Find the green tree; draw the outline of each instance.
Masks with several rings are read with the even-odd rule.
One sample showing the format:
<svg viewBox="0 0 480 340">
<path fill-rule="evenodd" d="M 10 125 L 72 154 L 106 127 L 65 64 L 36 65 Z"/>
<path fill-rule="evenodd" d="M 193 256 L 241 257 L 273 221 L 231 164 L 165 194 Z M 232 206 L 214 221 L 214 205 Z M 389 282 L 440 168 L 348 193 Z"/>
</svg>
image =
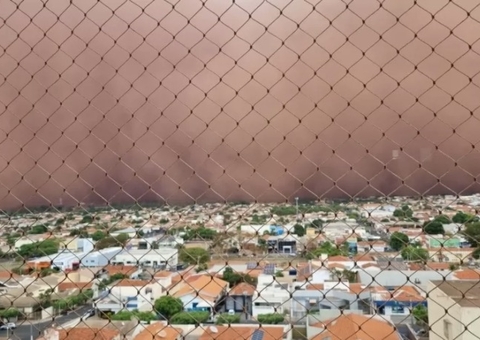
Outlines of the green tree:
<svg viewBox="0 0 480 340">
<path fill-rule="evenodd" d="M 427 261 L 429 256 L 429 254 L 427 250 L 423 248 L 412 246 L 407 246 L 401 251 L 401 255 L 403 259 L 410 261 Z"/>
<path fill-rule="evenodd" d="M 268 314 L 259 314 L 257 317 L 258 322 L 261 324 L 278 324 L 283 323 L 285 318 L 283 314 L 277 313 L 272 313 Z"/>
<path fill-rule="evenodd" d="M 96 249 L 99 250 L 111 247 L 120 247 L 125 246 L 129 238 L 128 234 L 124 233 L 122 233 L 117 236 L 112 236 L 106 237 L 102 239 L 95 244 Z"/>
<path fill-rule="evenodd" d="M 111 321 L 112 320 L 119 321 L 130 321 L 133 315 L 133 312 L 126 310 L 122 310 L 110 316 Z"/>
<path fill-rule="evenodd" d="M 2 318 L 6 318 L 7 319 L 19 317 L 22 313 L 17 309 L 12 307 L 2 311 L 1 312 L 0 314 Z"/>
<path fill-rule="evenodd" d="M 275 277 L 284 277 L 283 271 L 279 270 L 277 272 L 276 270 Z"/>
<path fill-rule="evenodd" d="M 310 224 L 311 227 L 317 229 L 321 229 L 323 224 L 323 221 L 319 219 L 314 219 L 316 220 L 313 220 Z"/>
<path fill-rule="evenodd" d="M 417 324 L 421 326 L 425 326 L 429 324 L 428 315 L 428 309 L 423 305 L 419 304 L 413 308 L 412 311 L 413 316 L 416 321 Z"/>
<path fill-rule="evenodd" d="M 26 258 L 39 257 L 43 256 L 50 255 L 57 253 L 59 248 L 58 241 L 55 239 L 48 239 L 30 244 L 23 244 L 17 252 L 19 256 Z"/>
<path fill-rule="evenodd" d="M 437 221 L 443 224 L 448 224 L 452 222 L 448 216 L 440 214 L 441 215 L 438 215 L 434 217 L 434 221 Z"/>
<path fill-rule="evenodd" d="M 240 323 L 240 314 L 237 314 L 231 315 L 227 313 L 221 313 L 223 314 L 219 314 L 217 320 L 216 319 L 216 324 L 220 325 L 223 324 L 235 324 Z"/>
<path fill-rule="evenodd" d="M 80 223 L 84 224 L 88 224 L 93 222 L 94 221 L 94 217 L 91 215 L 85 215 L 80 222 Z"/>
<path fill-rule="evenodd" d="M 91 235 L 92 240 L 97 242 L 103 239 L 107 236 L 105 232 L 98 230 Z"/>
<path fill-rule="evenodd" d="M 155 301 L 154 306 L 156 313 L 162 315 L 165 319 L 169 320 L 175 315 L 183 311 L 183 304 L 181 300 L 170 295 L 165 295 L 156 300 Z"/>
<path fill-rule="evenodd" d="M 199 311 L 194 311 L 192 312 L 181 312 L 174 315 L 170 320 L 170 324 L 174 324 L 173 325 L 177 324 L 181 325 L 182 324 L 194 324 L 196 325 L 207 322 L 211 314 L 209 312 Z"/>
<path fill-rule="evenodd" d="M 48 231 L 48 227 L 46 225 L 42 224 L 33 226 L 32 227 L 28 232 L 28 234 L 42 234 L 47 232 Z"/>
<path fill-rule="evenodd" d="M 423 231 L 424 229 L 425 234 L 432 235 L 445 234 L 445 231 L 443 225 L 440 221 L 436 220 L 432 220 L 434 221 L 426 221 L 423 226 Z"/>
<path fill-rule="evenodd" d="M 405 205 L 400 208 L 401 209 L 396 209 L 393 214 L 395 217 L 403 219 L 411 218 L 413 215 L 413 210 L 407 205 Z"/>
<path fill-rule="evenodd" d="M 463 234 L 468 242 L 470 243 L 472 247 L 476 247 L 479 245 L 480 241 L 480 222 L 475 222 L 473 223 L 468 223 L 463 231 Z"/>
<path fill-rule="evenodd" d="M 336 246 L 331 243 L 327 241 L 328 242 L 324 242 L 321 246 L 314 250 L 306 253 L 305 256 L 308 259 L 315 259 L 322 255 L 322 254 L 326 254 L 329 256 L 347 256 L 348 254 L 348 248 L 343 245 L 340 247 Z"/>
<path fill-rule="evenodd" d="M 231 267 L 226 267 L 223 272 L 222 279 L 230 283 L 229 284 L 230 288 L 232 288 L 238 284 L 242 282 L 245 282 L 251 284 L 255 284 L 255 279 L 250 276 L 251 275 L 236 272 L 235 273 Z"/>
<path fill-rule="evenodd" d="M 89 235 L 88 234 L 87 230 L 84 228 L 80 229 L 76 229 L 72 230 L 69 234 L 71 236 L 79 236 L 81 238 L 88 238 Z"/>
<path fill-rule="evenodd" d="M 452 220 L 454 223 L 463 224 L 469 223 L 478 222 L 478 217 L 470 214 L 465 213 L 461 211 L 459 211 L 453 216 Z"/>
<path fill-rule="evenodd" d="M 295 228 L 294 229 L 293 233 L 300 237 L 305 235 L 306 233 L 305 228 L 300 224 L 295 224 L 293 228 Z"/>
<path fill-rule="evenodd" d="M 179 253 L 179 260 L 184 263 L 194 265 L 205 263 L 209 261 L 210 261 L 210 255 L 208 251 L 202 248 L 196 247 L 192 248 L 182 248 Z"/>
<path fill-rule="evenodd" d="M 389 244 L 392 249 L 396 251 L 398 251 L 407 246 L 408 246 L 409 242 L 409 238 L 406 234 L 399 232 L 395 232 L 391 235 Z"/>
</svg>

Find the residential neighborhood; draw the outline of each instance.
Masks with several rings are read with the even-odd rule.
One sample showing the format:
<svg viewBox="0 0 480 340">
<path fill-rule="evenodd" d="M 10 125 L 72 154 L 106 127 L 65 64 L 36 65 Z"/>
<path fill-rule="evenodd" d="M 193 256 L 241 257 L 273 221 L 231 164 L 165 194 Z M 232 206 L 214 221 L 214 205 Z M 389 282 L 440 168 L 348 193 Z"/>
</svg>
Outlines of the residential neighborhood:
<svg viewBox="0 0 480 340">
<path fill-rule="evenodd" d="M 475 337 L 480 309 L 477 304 L 480 278 L 479 254 L 480 218 L 477 214 L 480 196 L 433 196 L 420 200 L 412 198 L 366 199 L 356 202 L 327 201 L 303 202 L 297 199 L 290 204 L 215 204 L 179 207 L 149 205 L 145 207 L 80 207 L 73 209 L 58 207 L 35 211 L 18 211 L 0 215 L 2 225 L 0 273 L 0 332 L 10 339 L 73 339 L 99 336 L 103 339 L 214 339 L 241 338 L 254 340 L 283 339 L 349 340 L 353 338 L 390 339 L 453 339 Z M 462 330 L 464 323 L 469 323 L 469 333 Z"/>
</svg>

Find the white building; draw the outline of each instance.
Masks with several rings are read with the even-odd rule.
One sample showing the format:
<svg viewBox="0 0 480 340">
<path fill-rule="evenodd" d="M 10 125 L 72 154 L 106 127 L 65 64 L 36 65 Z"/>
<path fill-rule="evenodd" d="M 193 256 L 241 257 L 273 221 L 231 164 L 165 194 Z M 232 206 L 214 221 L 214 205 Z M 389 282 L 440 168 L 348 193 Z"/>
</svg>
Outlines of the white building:
<svg viewBox="0 0 480 340">
<path fill-rule="evenodd" d="M 114 247 L 110 248 L 106 248 L 98 251 L 85 252 L 81 254 L 81 267 L 102 267 L 108 265 L 112 259 L 122 251 L 122 247 Z"/>
<path fill-rule="evenodd" d="M 27 261 L 34 268 L 36 263 L 40 265 L 46 262 L 51 262 L 51 268 L 57 268 L 62 271 L 66 271 L 75 270 L 81 267 L 93 267 L 106 266 L 115 255 L 121 252 L 122 248 L 120 247 L 113 248 L 106 248 L 98 251 L 78 252 L 74 252 L 68 249 L 64 249 L 55 254 L 50 255 L 37 258 Z"/>
<path fill-rule="evenodd" d="M 160 285 L 148 281 L 124 279 L 112 284 L 108 288 L 109 295 L 95 302 L 94 303 L 94 307 L 100 311 L 106 312 L 110 311 L 116 313 L 125 309 L 130 310 L 153 311 L 154 301 L 163 295 L 163 291 Z"/>
<path fill-rule="evenodd" d="M 136 249 L 125 249 L 115 256 L 111 261 L 112 264 L 131 265 L 138 265 L 148 267 L 160 267 L 164 265 L 168 268 L 176 268 L 178 261 L 178 250 L 175 248 L 162 248 L 158 249 L 146 249 L 142 250 Z"/>
<path fill-rule="evenodd" d="M 262 274 L 258 276 L 257 289 L 253 297 L 252 312 L 253 318 L 261 314 L 280 313 L 284 313 L 284 309 L 289 304 L 285 303 L 290 299 L 289 284 L 281 284 L 274 279 L 273 275 L 268 275 Z"/>
<path fill-rule="evenodd" d="M 430 329 L 429 336 L 430 340 L 476 340 L 480 331 L 480 286 L 477 279 L 470 281 L 455 281 L 455 284 L 443 281 L 435 281 L 429 282 L 428 289 L 428 320 Z"/>
</svg>

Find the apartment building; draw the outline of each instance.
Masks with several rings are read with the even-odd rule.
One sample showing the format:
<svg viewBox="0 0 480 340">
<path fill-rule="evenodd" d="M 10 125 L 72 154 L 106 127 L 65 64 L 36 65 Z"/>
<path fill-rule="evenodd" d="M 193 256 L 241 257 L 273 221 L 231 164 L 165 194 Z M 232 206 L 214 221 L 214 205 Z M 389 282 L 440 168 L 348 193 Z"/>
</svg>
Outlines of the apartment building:
<svg viewBox="0 0 480 340">
<path fill-rule="evenodd" d="M 430 331 L 429 334 L 430 340 L 477 340 L 480 333 L 480 285 L 478 280 L 461 280 L 453 282 L 437 281 L 430 281 L 428 287 L 428 315 Z"/>
</svg>

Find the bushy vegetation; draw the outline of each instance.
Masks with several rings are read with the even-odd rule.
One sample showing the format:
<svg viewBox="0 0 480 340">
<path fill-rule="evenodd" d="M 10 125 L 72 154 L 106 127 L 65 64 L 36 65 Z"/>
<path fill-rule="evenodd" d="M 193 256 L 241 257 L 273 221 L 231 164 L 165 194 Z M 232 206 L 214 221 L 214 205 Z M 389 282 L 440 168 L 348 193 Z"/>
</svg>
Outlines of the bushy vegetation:
<svg viewBox="0 0 480 340">
<path fill-rule="evenodd" d="M 219 314 L 215 323 L 220 325 L 223 324 L 233 324 L 240 323 L 240 314 L 237 314 L 231 315 L 227 313 L 221 313 L 223 314 Z"/>
<path fill-rule="evenodd" d="M 275 313 L 272 313 L 268 314 L 261 314 L 257 316 L 257 319 L 260 324 L 279 324 L 283 322 L 285 318 L 283 314 Z"/>
<path fill-rule="evenodd" d="M 212 229 L 206 228 L 203 226 L 201 226 L 197 228 L 189 228 L 185 230 L 185 234 L 181 237 L 186 241 L 195 240 L 211 240 L 215 239 L 218 233 L 214 230 Z"/>
<path fill-rule="evenodd" d="M 122 233 L 117 236 L 109 236 L 102 239 L 95 244 L 95 249 L 99 250 L 111 247 L 121 247 L 125 246 L 129 238 L 128 234 L 124 233 Z"/>
<path fill-rule="evenodd" d="M 169 295 L 165 295 L 156 300 L 154 304 L 155 309 L 156 313 L 160 314 L 163 318 L 169 320 L 175 315 L 183 311 L 183 304 L 181 300 L 175 297 Z"/>
<path fill-rule="evenodd" d="M 206 263 L 211 260 L 210 259 L 210 253 L 206 250 L 202 248 L 192 247 L 194 248 L 182 248 L 179 253 L 179 261 L 188 264 L 192 264 L 194 265 Z"/>
<path fill-rule="evenodd" d="M 252 277 L 248 274 L 245 274 L 232 271 L 234 270 L 230 267 L 226 267 L 224 270 L 222 278 L 229 283 L 230 288 L 232 288 L 238 284 L 242 282 L 244 282 L 255 285 L 256 283 L 256 279 Z"/>
<path fill-rule="evenodd" d="M 177 324 L 181 325 L 182 324 L 195 324 L 197 325 L 201 323 L 204 323 L 209 320 L 210 314 L 209 312 L 199 311 L 193 311 L 191 312 L 181 312 L 174 315 L 170 320 L 170 324 L 174 324 L 173 325 Z"/>
<path fill-rule="evenodd" d="M 413 210 L 407 205 L 405 205 L 400 208 L 401 209 L 396 209 L 393 214 L 393 216 L 394 216 L 401 219 L 411 219 L 413 215 Z"/>
<path fill-rule="evenodd" d="M 7 319 L 19 317 L 22 313 L 17 309 L 12 307 L 13 308 L 10 308 L 0 311 L 0 317 L 3 318 Z"/>
<path fill-rule="evenodd" d="M 391 235 L 389 245 L 393 250 L 398 251 L 405 247 L 409 245 L 409 238 L 406 234 L 399 232 L 395 232 Z"/>
<path fill-rule="evenodd" d="M 132 311 L 124 310 L 110 316 L 110 319 L 116 321 L 128 321 L 132 319 L 132 317 L 133 317 L 141 321 L 150 322 L 157 319 L 157 317 L 154 313 L 150 312 L 140 312 L 137 310 Z"/>
<path fill-rule="evenodd" d="M 40 257 L 57 253 L 59 249 L 59 243 L 57 239 L 51 238 L 53 239 L 48 239 L 41 241 L 22 245 L 17 252 L 19 256 L 26 258 Z"/>
<path fill-rule="evenodd" d="M 31 227 L 31 228 L 28 232 L 28 234 L 42 234 L 47 232 L 48 231 L 48 227 L 46 225 L 42 224 L 38 225 L 36 225 Z"/>
<path fill-rule="evenodd" d="M 93 297 L 93 291 L 89 289 L 84 291 L 77 295 L 68 297 L 64 299 L 53 301 L 52 304 L 53 307 L 58 310 L 66 310 L 74 308 L 76 306 L 82 305 L 86 303 L 87 301 Z"/>
<path fill-rule="evenodd" d="M 305 257 L 308 259 L 315 259 L 322 255 L 322 254 L 326 254 L 329 256 L 348 256 L 349 253 L 348 248 L 345 244 L 341 246 L 338 247 L 330 242 L 326 241 L 328 242 L 325 242 L 316 249 L 309 251 L 306 252 Z"/>
</svg>

